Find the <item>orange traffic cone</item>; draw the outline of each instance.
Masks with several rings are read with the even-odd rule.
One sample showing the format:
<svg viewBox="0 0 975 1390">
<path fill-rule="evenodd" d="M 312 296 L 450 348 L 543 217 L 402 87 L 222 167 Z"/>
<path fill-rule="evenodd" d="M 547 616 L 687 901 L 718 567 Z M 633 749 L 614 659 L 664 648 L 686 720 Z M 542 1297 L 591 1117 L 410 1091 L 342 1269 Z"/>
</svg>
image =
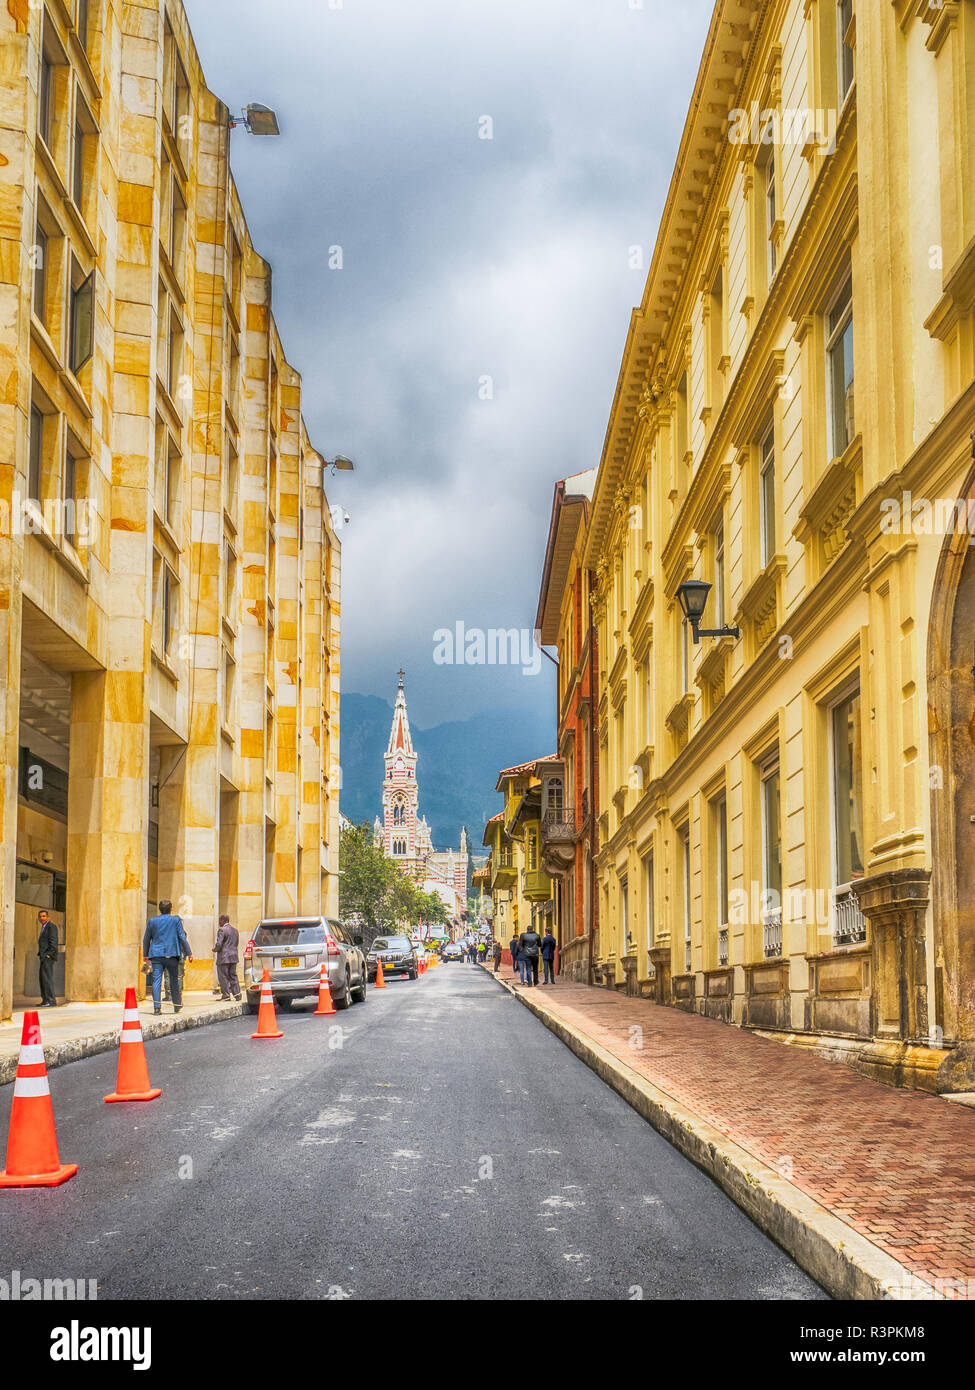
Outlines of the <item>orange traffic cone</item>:
<svg viewBox="0 0 975 1390">
<path fill-rule="evenodd" d="M 383 972 L 381 959 L 377 961 L 377 968 L 375 986 L 376 989 L 387 988 L 385 981 Z"/>
<path fill-rule="evenodd" d="M 320 985 L 317 1007 L 313 1016 L 322 1015 L 333 1015 L 337 1013 L 331 997 L 328 975 L 328 968 L 326 964 L 321 964 Z"/>
<path fill-rule="evenodd" d="M 59 1158 L 53 1114 L 37 1012 L 31 1011 L 24 1014 L 21 1048 L 14 1087 L 5 1168 L 0 1174 L 0 1187 L 52 1187 L 62 1184 L 78 1172 L 78 1164 L 61 1165 Z"/>
<path fill-rule="evenodd" d="M 282 1032 L 277 1029 L 275 1008 L 268 970 L 264 968 L 262 977 L 257 1031 L 250 1036 L 253 1038 L 279 1038 L 283 1036 Z"/>
<path fill-rule="evenodd" d="M 151 1088 L 150 1083 L 135 989 L 127 987 L 123 1016 L 116 1091 L 104 1098 L 107 1103 L 127 1101 L 148 1101 L 161 1096 L 161 1088 Z"/>
</svg>

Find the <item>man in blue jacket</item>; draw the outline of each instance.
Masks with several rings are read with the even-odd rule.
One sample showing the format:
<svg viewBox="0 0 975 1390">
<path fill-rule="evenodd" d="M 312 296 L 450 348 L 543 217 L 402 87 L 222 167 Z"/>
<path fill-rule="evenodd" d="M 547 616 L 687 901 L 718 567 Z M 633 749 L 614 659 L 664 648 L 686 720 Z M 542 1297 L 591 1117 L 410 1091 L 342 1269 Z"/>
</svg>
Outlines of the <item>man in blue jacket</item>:
<svg viewBox="0 0 975 1390">
<path fill-rule="evenodd" d="M 192 962 L 191 950 L 185 934 L 181 918 L 172 914 L 172 905 L 169 900 L 159 902 L 160 914 L 148 921 L 143 942 L 143 958 L 152 968 L 152 994 L 155 1014 L 161 1014 L 161 987 L 164 969 L 168 978 L 169 990 L 174 1006 L 174 1013 L 179 1014 L 182 1004 L 179 966 L 182 955 Z"/>
</svg>

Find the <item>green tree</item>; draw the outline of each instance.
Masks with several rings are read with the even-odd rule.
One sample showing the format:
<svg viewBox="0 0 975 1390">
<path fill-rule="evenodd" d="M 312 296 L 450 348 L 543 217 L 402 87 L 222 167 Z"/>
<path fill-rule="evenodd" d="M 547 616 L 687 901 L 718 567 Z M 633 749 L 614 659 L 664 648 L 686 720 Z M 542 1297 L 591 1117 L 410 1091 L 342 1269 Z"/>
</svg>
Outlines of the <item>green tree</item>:
<svg viewBox="0 0 975 1390">
<path fill-rule="evenodd" d="M 367 946 L 378 935 L 391 931 L 396 923 L 397 892 L 406 879 L 375 843 L 372 827 L 368 824 L 344 826 L 340 838 L 339 912 L 343 919 L 353 919 L 360 925 Z"/>
</svg>

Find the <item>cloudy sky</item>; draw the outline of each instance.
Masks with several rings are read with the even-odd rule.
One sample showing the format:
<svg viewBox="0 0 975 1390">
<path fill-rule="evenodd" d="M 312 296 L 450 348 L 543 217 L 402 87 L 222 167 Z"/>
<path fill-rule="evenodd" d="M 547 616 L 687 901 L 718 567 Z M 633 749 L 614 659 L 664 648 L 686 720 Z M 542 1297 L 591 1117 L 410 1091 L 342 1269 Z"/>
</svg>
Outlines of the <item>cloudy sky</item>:
<svg viewBox="0 0 975 1390">
<path fill-rule="evenodd" d="M 316 448 L 353 457 L 358 472 L 331 479 L 328 496 L 352 518 L 343 530 L 343 690 L 393 697 L 398 667 L 406 667 L 411 716 L 420 728 L 494 707 L 551 709 L 554 668 L 546 661 L 535 676 L 516 668 L 435 664 L 436 629 L 533 628 L 554 480 L 594 466 L 599 458 L 632 306 L 638 302 L 711 14 L 710 0 L 373 0 L 184 0 L 209 84 L 234 110 L 257 100 L 277 109 L 284 138 L 266 141 L 235 131 L 231 159 L 255 244 L 273 265 L 275 312 L 290 362 L 303 374 L 306 420 Z M 628 267 L 634 245 L 643 245 L 644 272 Z M 341 268 L 329 268 L 329 248 L 341 247 Z"/>
</svg>

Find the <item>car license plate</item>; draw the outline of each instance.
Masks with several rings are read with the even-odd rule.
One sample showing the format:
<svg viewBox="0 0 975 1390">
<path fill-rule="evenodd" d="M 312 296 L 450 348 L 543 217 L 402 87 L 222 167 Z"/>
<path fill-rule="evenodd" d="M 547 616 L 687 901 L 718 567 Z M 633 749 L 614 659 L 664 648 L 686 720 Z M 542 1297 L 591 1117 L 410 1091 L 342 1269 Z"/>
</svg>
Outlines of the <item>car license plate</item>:
<svg viewBox="0 0 975 1390">
<path fill-rule="evenodd" d="M 281 967 L 299 967 L 301 963 L 300 957 L 283 957 L 279 963 Z"/>
</svg>

